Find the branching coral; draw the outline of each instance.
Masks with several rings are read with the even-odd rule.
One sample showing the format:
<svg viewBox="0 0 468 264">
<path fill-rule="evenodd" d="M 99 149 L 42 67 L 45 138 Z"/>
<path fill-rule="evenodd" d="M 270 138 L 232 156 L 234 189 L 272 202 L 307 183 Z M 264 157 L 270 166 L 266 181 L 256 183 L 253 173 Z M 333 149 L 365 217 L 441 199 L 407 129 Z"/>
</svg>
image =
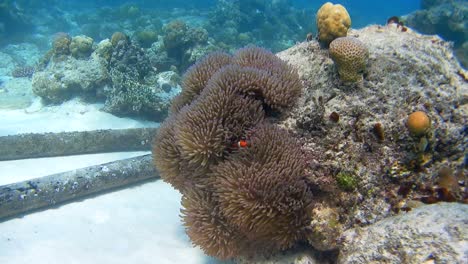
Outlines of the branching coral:
<svg viewBox="0 0 468 264">
<path fill-rule="evenodd" d="M 189 236 L 194 244 L 200 246 L 207 254 L 221 258 L 226 258 L 271 252 L 288 248 L 304 238 L 307 225 L 310 221 L 308 210 L 311 198 L 311 193 L 304 178 L 305 166 L 299 144 L 285 131 L 264 122 L 272 110 L 279 112 L 288 110 L 299 96 L 301 89 L 298 73 L 271 53 L 257 47 L 249 47 L 239 51 L 232 57 L 223 53 L 216 53 L 207 57 L 189 70 L 183 82 L 183 91 L 176 101 L 171 115 L 161 127 L 153 148 L 154 162 L 164 180 L 170 183 L 183 194 L 182 205 L 182 216 Z M 236 144 L 240 139 L 250 141 L 242 146 Z"/>
</svg>

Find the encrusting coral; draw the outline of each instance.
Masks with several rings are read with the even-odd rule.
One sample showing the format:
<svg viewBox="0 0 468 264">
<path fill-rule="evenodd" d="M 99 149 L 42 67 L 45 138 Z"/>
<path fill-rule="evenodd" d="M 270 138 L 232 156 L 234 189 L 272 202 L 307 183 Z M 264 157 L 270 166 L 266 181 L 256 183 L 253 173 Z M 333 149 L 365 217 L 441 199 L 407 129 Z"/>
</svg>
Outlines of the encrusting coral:
<svg viewBox="0 0 468 264">
<path fill-rule="evenodd" d="M 366 65 L 369 55 L 367 47 L 363 43 L 357 39 L 353 37 L 341 37 L 331 41 L 329 51 L 330 55 L 334 62 L 337 67 L 339 75 L 341 80 L 345 82 L 356 82 L 362 80 L 362 75 L 366 69 Z"/>
<path fill-rule="evenodd" d="M 70 52 L 69 47 L 71 43 L 72 39 L 69 34 L 62 32 L 58 32 L 60 33 L 55 34 L 52 44 L 52 47 L 53 55 L 68 55 Z"/>
<path fill-rule="evenodd" d="M 222 259 L 259 254 L 270 254 L 290 247 L 300 240 L 307 240 L 307 226 L 310 221 L 311 192 L 304 176 L 306 164 L 299 143 L 284 130 L 267 122 L 267 118 L 290 109 L 300 95 L 302 87 L 296 71 L 271 53 L 258 47 L 248 47 L 238 51 L 234 56 L 221 53 L 215 53 L 205 58 L 190 69 L 185 76 L 182 93 L 178 98 L 171 114 L 162 126 L 156 138 L 153 149 L 154 162 L 162 178 L 182 193 L 182 218 L 192 242 L 200 247 L 208 254 Z"/>
</svg>

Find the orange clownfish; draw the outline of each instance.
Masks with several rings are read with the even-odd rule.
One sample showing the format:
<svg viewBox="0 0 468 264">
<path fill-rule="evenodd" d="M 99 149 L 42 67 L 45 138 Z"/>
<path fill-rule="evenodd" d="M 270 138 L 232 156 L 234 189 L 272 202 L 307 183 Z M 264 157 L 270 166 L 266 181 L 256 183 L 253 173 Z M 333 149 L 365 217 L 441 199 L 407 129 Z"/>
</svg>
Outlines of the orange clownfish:
<svg viewBox="0 0 468 264">
<path fill-rule="evenodd" d="M 250 142 L 244 139 L 242 139 L 237 142 L 233 144 L 233 147 L 236 148 L 245 148 L 250 146 Z"/>
</svg>

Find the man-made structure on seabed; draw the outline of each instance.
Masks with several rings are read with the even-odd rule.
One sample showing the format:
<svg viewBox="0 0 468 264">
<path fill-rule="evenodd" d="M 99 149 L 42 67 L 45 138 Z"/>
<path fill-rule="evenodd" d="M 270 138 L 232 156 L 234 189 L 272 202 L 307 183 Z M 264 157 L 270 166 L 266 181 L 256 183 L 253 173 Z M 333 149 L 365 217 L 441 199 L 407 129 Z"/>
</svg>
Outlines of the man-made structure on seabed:
<svg viewBox="0 0 468 264">
<path fill-rule="evenodd" d="M 21 215 L 39 209 L 50 207 L 98 193 L 128 186 L 132 184 L 159 177 L 152 164 L 152 160 L 150 154 L 138 157 L 122 160 L 56 174 L 6 185 L 0 187 L 0 219 Z M 152 139 L 156 133 L 157 129 L 151 128 L 143 128 L 141 129 L 106 130 L 79 132 L 71 132 L 36 134 L 28 134 L 0 137 L 0 154 L 1 160 L 6 160 L 70 155 L 124 151 L 149 150 Z"/>
</svg>

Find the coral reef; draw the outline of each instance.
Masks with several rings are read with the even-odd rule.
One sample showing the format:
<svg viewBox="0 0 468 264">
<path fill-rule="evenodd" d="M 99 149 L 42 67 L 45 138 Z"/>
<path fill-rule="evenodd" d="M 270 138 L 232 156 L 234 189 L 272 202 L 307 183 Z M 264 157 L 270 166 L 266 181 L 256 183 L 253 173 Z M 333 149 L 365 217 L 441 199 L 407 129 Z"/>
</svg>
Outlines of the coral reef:
<svg viewBox="0 0 468 264">
<path fill-rule="evenodd" d="M 330 44 L 329 52 L 331 57 L 335 63 L 337 67 L 339 75 L 341 80 L 345 82 L 356 82 L 362 80 L 362 75 L 366 69 L 366 65 L 369 54 L 366 46 L 362 42 L 355 38 L 351 37 L 340 37 L 333 40 Z"/>
<path fill-rule="evenodd" d="M 191 68 L 184 77 L 182 93 L 175 101 L 172 113 L 162 126 L 155 140 L 153 151 L 155 164 L 162 178 L 171 184 L 183 194 L 182 202 L 183 206 L 182 216 L 187 232 L 193 243 L 199 246 L 208 254 L 224 259 L 239 256 L 266 254 L 292 247 L 297 241 L 305 241 L 307 236 L 307 226 L 310 221 L 311 192 L 304 176 L 306 165 L 299 142 L 286 131 L 264 121 L 267 117 L 271 118 L 290 109 L 301 93 L 301 85 L 295 71 L 271 53 L 256 47 L 248 47 L 240 50 L 233 57 L 222 53 L 215 53 L 205 58 Z"/>
<path fill-rule="evenodd" d="M 457 56 L 466 69 L 468 63 L 463 55 L 468 52 L 468 26 L 466 21 L 468 16 L 468 7 L 465 0 L 455 0 L 453 1 L 423 1 L 422 4 L 423 9 L 414 12 L 403 17 L 405 24 L 414 29 L 422 33 L 429 34 L 436 34 L 449 41 L 453 41 L 458 52 L 462 56 Z"/>
<path fill-rule="evenodd" d="M 189 45 L 196 43 L 202 43 L 206 42 L 208 37 L 205 29 L 199 28 L 190 28 L 184 21 L 180 20 L 174 20 L 169 23 L 163 28 L 164 32 L 164 44 L 169 53 L 181 53 L 178 50 L 186 48 Z"/>
<path fill-rule="evenodd" d="M 137 42 L 144 48 L 148 48 L 152 46 L 150 45 L 158 40 L 158 34 L 156 31 L 146 30 L 144 31 L 139 31 L 135 33 L 134 37 Z"/>
<path fill-rule="evenodd" d="M 332 4 L 331 2 L 327 2 L 321 6 L 317 13 L 316 17 L 316 21 L 318 32 L 318 40 L 326 46 L 327 46 L 335 39 L 341 37 L 345 37 L 351 25 L 351 19 L 346 9 L 342 5 L 338 4 Z"/>
<path fill-rule="evenodd" d="M 466 201 L 466 191 L 462 184 L 466 170 L 466 125 L 468 117 L 465 96 L 468 92 L 464 71 L 454 57 L 451 44 L 435 36 L 424 36 L 410 30 L 404 32 L 393 26 L 370 26 L 359 30 L 351 30 L 348 34 L 358 39 L 367 47 L 369 55 L 366 72 L 360 83 L 343 83 L 335 71 L 328 51 L 322 48 L 318 41 L 305 42 L 278 54 L 280 58 L 297 67 L 302 81 L 305 85 L 304 94 L 290 116 L 280 124 L 298 131 L 302 137 L 311 175 L 314 209 L 311 216 L 313 220 L 310 227 L 315 232 L 310 242 L 316 249 L 327 250 L 340 248 L 336 243 L 342 231 L 356 225 L 368 225 L 398 212 L 411 210 L 416 203 L 434 203 L 440 201 Z M 430 118 L 431 128 L 427 130 L 427 122 L 423 120 L 421 127 L 424 133 L 416 135 L 407 128 L 408 115 L 416 111 L 424 111 Z M 339 214 L 338 221 L 333 215 Z"/>
<path fill-rule="evenodd" d="M 109 65 L 109 74 L 113 85 L 104 90 L 106 98 L 104 110 L 119 115 L 139 115 L 154 120 L 159 120 L 164 118 L 167 114 L 168 102 L 163 100 L 160 96 L 160 87 L 155 87 L 155 83 L 151 83 L 148 78 L 156 73 L 151 66 L 149 59 L 142 49 L 130 42 L 122 41 L 118 41 L 113 49 Z"/>
<path fill-rule="evenodd" d="M 56 33 L 52 42 L 52 52 L 53 56 L 68 55 L 70 52 L 70 44 L 72 40 L 71 36 L 66 33 L 62 32 L 58 32 L 60 33 Z"/>
<path fill-rule="evenodd" d="M 421 8 L 424 9 L 429 9 L 435 6 L 437 6 L 447 2 L 446 0 L 422 0 L 421 3 Z"/>
<path fill-rule="evenodd" d="M 88 60 L 78 60 L 71 56 L 69 56 L 59 61 L 50 61 L 45 68 L 35 72 L 32 79 L 33 92 L 42 98 L 47 103 L 61 103 L 75 96 L 79 95 L 84 97 L 93 98 L 99 97 L 99 92 L 109 81 L 108 73 L 98 57 L 93 57 Z"/>
<path fill-rule="evenodd" d="M 205 27 L 213 38 L 219 43 L 219 46 L 227 45 L 234 48 L 251 43 L 265 47 L 277 51 L 290 47 L 294 43 L 290 40 L 303 40 L 308 32 L 312 32 L 315 26 L 310 17 L 311 10 L 304 10 L 293 8 L 287 0 L 268 1 L 264 0 L 250 1 L 252 0 L 238 0 L 234 1 L 218 0 L 215 8 L 209 13 L 209 22 Z"/>
<path fill-rule="evenodd" d="M 26 66 L 22 67 L 17 67 L 11 72 L 11 76 L 17 78 L 26 77 L 31 78 L 35 71 L 35 68 L 31 66 Z"/>
<path fill-rule="evenodd" d="M 437 34 L 448 40 L 451 40 L 457 43 L 462 43 L 468 39 L 468 31 L 466 23 L 466 18 L 468 15 L 468 8 L 466 5 L 466 1 L 462 0 L 456 0 L 454 1 L 436 1 L 435 3 L 423 5 L 426 8 L 414 12 L 404 17 L 404 20 L 407 25 L 425 34 Z"/>
<path fill-rule="evenodd" d="M 180 89 L 176 83 L 176 75 L 156 71 L 143 49 L 129 39 L 124 33 L 115 32 L 110 40 L 104 40 L 94 47 L 92 39 L 86 36 L 77 36 L 72 38 L 67 34 L 60 33 L 56 35 L 52 48 L 41 61 L 32 79 L 33 92 L 42 98 L 47 103 L 60 103 L 78 96 L 90 101 L 103 100 L 104 104 L 103 110 L 120 116 L 124 115 L 133 116 L 137 115 L 153 120 L 161 120 L 167 116 L 170 100 Z M 166 77 L 173 80 L 164 80 Z"/>
<path fill-rule="evenodd" d="M 89 37 L 82 35 L 78 36 L 76 36 L 71 39 L 71 43 L 69 45 L 70 52 L 73 57 L 78 58 L 86 58 L 90 56 L 93 51 L 93 39 Z"/>
<path fill-rule="evenodd" d="M 193 53 L 197 53 L 193 49 L 200 49 L 200 47 L 207 46 L 208 37 L 208 33 L 203 27 L 192 27 L 183 21 L 181 20 L 174 20 L 163 26 L 163 41 L 165 52 L 167 52 L 168 57 L 172 58 L 177 63 L 176 66 L 182 70 L 184 70 L 190 65 L 194 63 L 201 55 L 192 58 Z M 210 51 L 206 51 L 201 54 L 202 56 Z"/>
<path fill-rule="evenodd" d="M 126 45 L 130 42 L 129 38 L 125 33 L 121 32 L 114 32 L 111 37 L 110 41 L 114 47 L 118 45 L 121 41 Z"/>
</svg>

